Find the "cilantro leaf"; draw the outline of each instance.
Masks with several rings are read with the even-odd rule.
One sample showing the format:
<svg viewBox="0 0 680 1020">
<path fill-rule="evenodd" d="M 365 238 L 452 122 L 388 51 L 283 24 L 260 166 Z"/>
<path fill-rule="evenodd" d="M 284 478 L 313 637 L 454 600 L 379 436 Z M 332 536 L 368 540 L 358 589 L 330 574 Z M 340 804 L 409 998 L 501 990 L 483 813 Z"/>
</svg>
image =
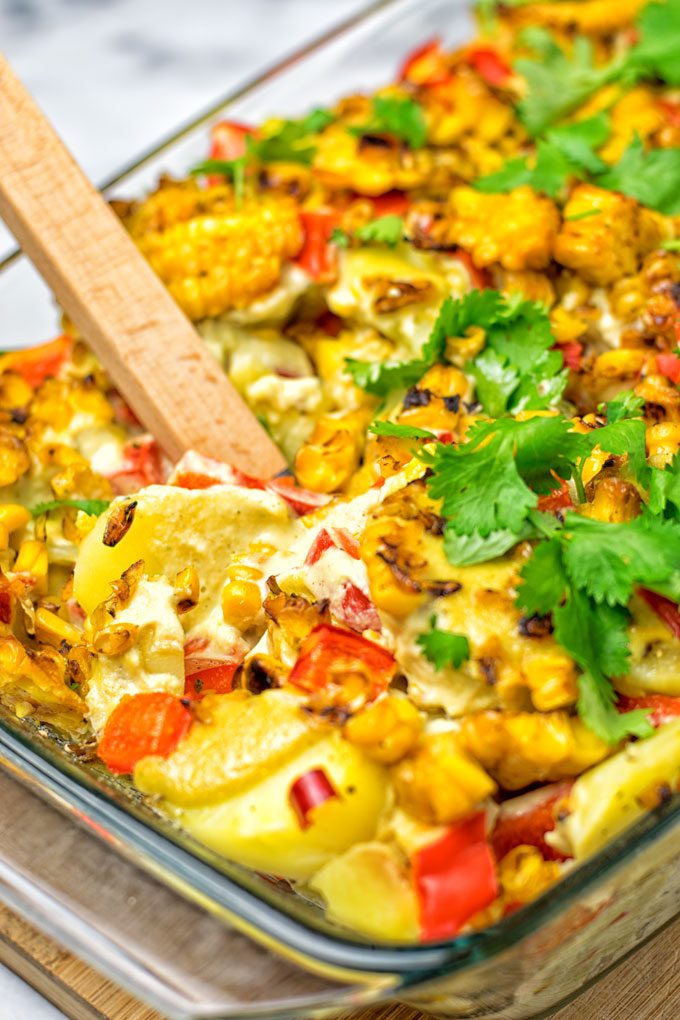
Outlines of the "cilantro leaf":
<svg viewBox="0 0 680 1020">
<path fill-rule="evenodd" d="M 341 248 L 348 248 L 351 240 L 350 235 L 344 230 L 336 226 L 332 231 L 329 238 L 329 242 Z"/>
<path fill-rule="evenodd" d="M 671 85 L 680 86 L 680 0 L 666 0 L 665 4 L 653 2 L 645 6 L 637 21 L 637 27 L 640 37 L 638 44 L 629 53 L 629 61 L 632 67 L 649 77 L 659 77 Z"/>
<path fill-rule="evenodd" d="M 316 153 L 316 147 L 312 144 L 310 136 L 316 134 L 332 123 L 335 117 L 330 111 L 323 108 L 317 108 L 301 120 L 284 120 L 276 131 L 262 137 L 254 138 L 250 136 L 246 138 L 247 156 L 265 164 L 275 162 L 291 162 L 310 166 Z"/>
<path fill-rule="evenodd" d="M 451 527 L 446 527 L 444 535 L 444 550 L 449 562 L 455 566 L 468 566 L 498 558 L 503 555 L 517 544 L 520 538 L 516 532 L 505 529 L 496 530 L 483 537 L 478 534 L 460 535 Z"/>
<path fill-rule="evenodd" d="M 383 244 L 394 248 L 404 237 L 404 221 L 402 217 L 390 214 L 376 218 L 355 231 L 355 237 L 364 244 Z"/>
<path fill-rule="evenodd" d="M 355 135 L 378 134 L 389 134 L 405 142 L 412 149 L 424 148 L 427 138 L 427 125 L 422 107 L 414 99 L 388 96 L 375 96 L 372 103 L 372 117 L 367 124 L 351 127 L 350 132 Z"/>
<path fill-rule="evenodd" d="M 671 216 L 680 214 L 680 189 L 677 184 L 680 177 L 680 148 L 670 148 L 656 149 L 646 152 L 640 137 L 636 134 L 632 142 L 622 155 L 618 163 L 596 178 L 598 185 L 609 190 L 618 191 L 636 199 L 644 205 L 661 213 Z"/>
<path fill-rule="evenodd" d="M 428 362 L 420 361 L 413 361 L 403 362 L 389 361 L 381 363 L 364 361 L 348 358 L 345 362 L 345 371 L 350 374 L 355 385 L 369 393 L 385 397 L 393 390 L 412 387 L 418 382 L 429 366 Z"/>
<path fill-rule="evenodd" d="M 672 462 L 662 469 L 651 467 L 649 486 L 648 509 L 652 514 L 659 515 L 678 520 L 680 516 L 680 455 L 676 455 Z"/>
<path fill-rule="evenodd" d="M 606 404 L 600 405 L 598 409 L 606 412 L 607 424 L 613 424 L 621 420 L 640 417 L 644 403 L 644 399 L 637 396 L 630 390 L 621 392 Z"/>
<path fill-rule="evenodd" d="M 508 405 L 510 396 L 514 393 L 518 386 L 520 378 L 518 371 L 496 352 L 486 347 L 477 357 L 469 369 L 475 380 L 477 398 L 491 417 L 497 418 L 504 414 Z"/>
<path fill-rule="evenodd" d="M 200 163 L 191 170 L 191 175 L 221 175 L 232 181 L 235 200 L 238 208 L 242 204 L 245 186 L 246 167 L 248 157 L 245 155 L 233 160 L 225 160 L 209 159 Z"/>
<path fill-rule="evenodd" d="M 438 629 L 436 625 L 436 616 L 432 615 L 430 622 L 431 631 L 417 636 L 416 642 L 422 649 L 426 658 L 439 670 L 451 665 L 457 669 L 470 657 L 469 640 L 463 635 L 452 633 Z"/>
<path fill-rule="evenodd" d="M 580 120 L 570 124 L 556 126 L 547 131 L 546 138 L 548 143 L 558 149 L 574 168 L 596 174 L 607 167 L 604 161 L 593 151 L 602 146 L 609 138 L 611 131 L 610 117 L 607 113 L 602 112 L 589 118 Z"/>
<path fill-rule="evenodd" d="M 435 434 L 430 431 L 412 426 L 394 423 L 387 421 L 376 420 L 368 426 L 368 431 L 376 435 L 408 439 L 421 439 L 436 440 Z"/>
<path fill-rule="evenodd" d="M 558 539 L 552 539 L 538 545 L 534 550 L 532 557 L 521 570 L 521 583 L 518 590 L 517 605 L 530 615 L 546 613 L 561 603 L 568 586 L 568 580 L 563 566 L 561 545 Z"/>
<path fill-rule="evenodd" d="M 519 102 L 518 113 L 529 133 L 535 137 L 583 104 L 590 95 L 605 84 L 621 76 L 626 62 L 622 58 L 602 67 L 595 66 L 592 42 L 586 36 L 576 36 L 571 55 L 561 49 L 545 29 L 534 28 L 523 33 L 523 40 L 538 54 L 540 59 L 522 58 L 515 62 L 514 69 L 525 78 L 528 88 L 527 95 Z"/>
<path fill-rule="evenodd" d="M 635 478 L 643 484 L 646 484 L 649 470 L 647 461 L 645 440 L 646 428 L 644 421 L 640 418 L 621 418 L 591 432 L 587 436 L 591 449 L 597 446 L 604 451 L 618 456 L 627 455 L 629 468 Z"/>
<path fill-rule="evenodd" d="M 88 499 L 56 499 L 37 504 L 30 510 L 33 517 L 41 516 L 53 510 L 72 508 L 79 510 L 91 516 L 98 516 L 104 512 L 110 505 L 110 500 Z"/>
<path fill-rule="evenodd" d="M 616 745 L 631 735 L 643 739 L 652 735 L 655 730 L 649 719 L 649 711 L 642 709 L 637 709 L 623 713 L 618 712 L 615 706 L 616 696 L 611 683 L 604 677 L 594 675 L 586 671 L 578 677 L 579 697 L 577 708 L 579 714 L 589 729 L 610 745 Z"/>
</svg>

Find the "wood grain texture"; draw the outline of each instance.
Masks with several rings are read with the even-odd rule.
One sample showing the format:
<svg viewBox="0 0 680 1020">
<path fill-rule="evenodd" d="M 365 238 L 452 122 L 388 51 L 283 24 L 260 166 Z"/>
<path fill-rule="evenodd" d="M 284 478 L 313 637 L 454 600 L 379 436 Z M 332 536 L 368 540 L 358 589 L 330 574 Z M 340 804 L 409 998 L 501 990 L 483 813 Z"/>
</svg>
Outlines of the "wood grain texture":
<svg viewBox="0 0 680 1020">
<path fill-rule="evenodd" d="M 14 970 L 73 1020 L 162 1020 L 159 1014 L 141 1004 L 0 904 L 0 961 Z M 618 966 L 603 980 L 553 1015 L 552 1020 L 676 1020 L 680 1013 L 680 969 L 678 963 L 680 944 L 680 919 L 626 961 Z M 389 1004 L 384 1006 L 352 1013 L 342 1013 L 336 1020 L 425 1020 L 424 1014 L 401 1004 Z"/>
<path fill-rule="evenodd" d="M 270 477 L 286 467 L 282 455 L 206 349 L 195 330 L 138 251 L 111 210 L 89 182 L 4 59 L 0 55 L 0 215 L 103 364 L 117 388 L 173 461 L 190 448 L 224 461 L 260 478 Z"/>
</svg>

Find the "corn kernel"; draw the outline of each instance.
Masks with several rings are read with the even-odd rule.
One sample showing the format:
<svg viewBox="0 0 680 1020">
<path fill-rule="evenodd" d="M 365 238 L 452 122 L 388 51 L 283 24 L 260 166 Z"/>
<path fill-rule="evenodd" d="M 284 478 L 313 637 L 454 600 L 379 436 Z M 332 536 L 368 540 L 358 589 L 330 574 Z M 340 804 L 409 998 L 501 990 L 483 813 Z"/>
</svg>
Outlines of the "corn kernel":
<svg viewBox="0 0 680 1020">
<path fill-rule="evenodd" d="M 253 624 L 262 607 L 262 599 L 260 590 L 257 584 L 249 580 L 235 578 L 228 581 L 222 592 L 221 602 L 223 618 L 226 623 L 239 629 L 245 629 Z"/>
<path fill-rule="evenodd" d="M 199 600 L 200 586 L 198 574 L 196 570 L 193 566 L 189 566 L 178 572 L 175 579 L 175 591 L 177 599 L 177 609 L 180 614 L 187 612 L 194 608 L 197 604 Z"/>
<path fill-rule="evenodd" d="M 113 657 L 122 655 L 134 645 L 139 627 L 133 624 L 125 623 L 113 623 L 96 633 L 93 638 L 93 647 L 96 652 Z"/>
<path fill-rule="evenodd" d="M 594 365 L 594 373 L 609 379 L 621 379 L 636 376 L 642 369 L 648 356 L 647 351 L 643 349 L 629 348 L 620 348 L 602 353 L 597 358 Z"/>
<path fill-rule="evenodd" d="M 535 655 L 524 664 L 524 672 L 531 694 L 534 706 L 540 711 L 545 712 L 575 704 L 578 697 L 578 690 L 575 667 L 572 660 L 556 651 Z"/>
<path fill-rule="evenodd" d="M 428 734 L 414 754 L 402 760 L 393 772 L 398 799 L 405 810 L 426 823 L 435 824 L 446 824 L 468 815 L 481 801 L 495 793 L 497 787 L 492 778 L 459 746 L 455 735 L 451 733 Z"/>
<path fill-rule="evenodd" d="M 0 504 L 0 521 L 7 529 L 10 533 L 23 527 L 31 520 L 31 513 L 24 507 L 18 504 Z"/>
<path fill-rule="evenodd" d="M 424 598 L 420 586 L 416 580 L 409 578 L 407 571 L 400 564 L 392 560 L 399 554 L 408 555 L 409 538 L 412 538 L 412 529 L 392 519 L 379 519 L 369 524 L 365 532 L 361 548 L 361 554 L 366 567 L 371 597 L 376 607 L 400 619 L 404 618 L 420 606 Z"/>
<path fill-rule="evenodd" d="M 514 848 L 502 858 L 499 864 L 499 878 L 504 895 L 509 903 L 527 903 L 535 898 L 561 877 L 562 865 L 558 862 L 544 860 L 539 850 L 535 846 L 521 845 Z"/>
<path fill-rule="evenodd" d="M 35 591 L 39 594 L 46 594 L 47 590 L 48 565 L 48 552 L 44 543 L 33 540 L 26 540 L 21 545 L 14 566 L 14 572 L 29 574 L 34 578 Z"/>
<path fill-rule="evenodd" d="M 372 704 L 351 718 L 346 725 L 343 732 L 344 737 L 351 743 L 362 748 L 369 757 L 384 764 L 393 764 L 410 752 L 418 741 L 422 726 L 420 714 L 413 704 L 405 698 L 385 697 Z"/>
<path fill-rule="evenodd" d="M 662 469 L 673 460 L 680 449 L 680 424 L 672 422 L 662 422 L 650 427 L 646 434 L 646 444 L 649 460 L 652 466 Z"/>
<path fill-rule="evenodd" d="M 81 643 L 83 639 L 83 633 L 53 612 L 43 607 L 39 607 L 35 614 L 35 628 L 38 639 L 59 648 L 65 643 L 69 646 Z"/>
<path fill-rule="evenodd" d="M 30 402 L 33 396 L 33 391 L 31 387 L 21 375 L 13 372 L 8 371 L 0 374 L 0 408 L 7 409 L 25 408 Z"/>
</svg>

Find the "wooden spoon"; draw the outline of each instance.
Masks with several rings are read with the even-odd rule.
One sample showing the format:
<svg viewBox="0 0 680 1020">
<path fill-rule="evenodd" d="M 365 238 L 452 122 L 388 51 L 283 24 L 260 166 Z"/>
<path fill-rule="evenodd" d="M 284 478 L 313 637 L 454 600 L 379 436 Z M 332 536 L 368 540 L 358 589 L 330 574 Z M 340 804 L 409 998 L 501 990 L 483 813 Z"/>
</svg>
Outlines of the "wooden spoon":
<svg viewBox="0 0 680 1020">
<path fill-rule="evenodd" d="M 4 58 L 0 54 L 0 214 L 130 406 L 173 462 L 190 449 L 226 462 L 258 478 L 269 478 L 287 467 L 282 454 L 252 414 L 117 219 L 74 160 Z"/>
</svg>

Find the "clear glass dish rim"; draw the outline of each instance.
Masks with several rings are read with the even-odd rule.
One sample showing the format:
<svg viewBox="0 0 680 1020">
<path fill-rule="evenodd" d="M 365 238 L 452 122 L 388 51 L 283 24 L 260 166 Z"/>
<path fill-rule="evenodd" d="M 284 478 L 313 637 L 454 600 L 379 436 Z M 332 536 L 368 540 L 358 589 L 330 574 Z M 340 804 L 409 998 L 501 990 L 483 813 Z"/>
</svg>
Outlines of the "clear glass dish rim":
<svg viewBox="0 0 680 1020">
<path fill-rule="evenodd" d="M 139 865 L 162 879 L 173 875 L 188 895 L 208 896 L 235 925 L 257 939 L 259 935 L 284 950 L 291 950 L 300 960 L 327 965 L 357 977 L 361 974 L 399 974 L 401 989 L 434 977 L 452 974 L 486 961 L 515 946 L 583 898 L 637 854 L 649 849 L 669 831 L 680 828 L 680 793 L 644 816 L 590 858 L 581 863 L 538 899 L 488 928 L 440 942 L 408 945 L 373 943 L 331 933 L 290 914 L 285 909 L 241 884 L 208 861 L 219 857 L 195 845 L 193 851 L 141 818 L 132 801 L 125 808 L 84 770 L 71 761 L 31 739 L 31 727 L 7 720 L 0 712 L 0 748 L 16 773 L 23 776 L 32 790 L 46 789 L 53 799 L 65 803 L 74 814 L 85 809 L 89 819 L 99 820 L 133 852 L 148 855 L 153 849 L 163 863 L 161 873 L 143 862 Z M 413 0 L 376 0 L 249 80 L 201 112 L 101 184 L 100 190 L 107 193 L 203 125 L 207 125 L 236 101 L 356 27 L 366 25 L 378 14 L 409 5 Z M 15 248 L 0 263 L 0 273 L 9 269 L 24 253 Z"/>
</svg>

